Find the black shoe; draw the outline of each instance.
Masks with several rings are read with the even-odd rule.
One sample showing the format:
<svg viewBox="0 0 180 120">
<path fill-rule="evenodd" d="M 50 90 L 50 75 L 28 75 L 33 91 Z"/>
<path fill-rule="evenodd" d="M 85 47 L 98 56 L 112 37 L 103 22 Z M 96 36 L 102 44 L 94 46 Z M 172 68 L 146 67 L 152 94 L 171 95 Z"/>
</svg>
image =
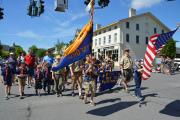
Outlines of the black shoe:
<svg viewBox="0 0 180 120">
<path fill-rule="evenodd" d="M 20 99 L 24 99 L 23 96 L 20 96 Z"/>
<path fill-rule="evenodd" d="M 75 95 L 75 93 L 73 92 L 71 94 L 73 98 Z"/>
<path fill-rule="evenodd" d="M 8 100 L 10 98 L 7 96 L 6 95 L 5 100 Z"/>
</svg>

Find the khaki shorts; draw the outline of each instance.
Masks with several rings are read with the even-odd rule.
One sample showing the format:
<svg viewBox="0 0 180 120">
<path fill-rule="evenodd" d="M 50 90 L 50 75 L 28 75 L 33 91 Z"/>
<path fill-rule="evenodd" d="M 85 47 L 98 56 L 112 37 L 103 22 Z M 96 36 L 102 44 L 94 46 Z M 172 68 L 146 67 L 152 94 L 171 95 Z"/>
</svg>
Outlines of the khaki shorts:
<svg viewBox="0 0 180 120">
<path fill-rule="evenodd" d="M 20 86 L 25 86 L 26 78 L 18 78 L 19 87 Z"/>
<path fill-rule="evenodd" d="M 82 79 L 83 81 L 82 77 L 82 73 L 77 73 L 75 72 L 73 77 L 71 77 L 72 81 L 72 84 L 74 84 L 78 82 L 78 83 L 82 84 Z"/>
<path fill-rule="evenodd" d="M 133 73 L 131 69 L 124 69 L 123 72 L 123 80 L 126 82 L 130 82 L 133 78 Z"/>
<path fill-rule="evenodd" d="M 95 93 L 95 81 L 93 79 L 92 81 L 86 82 L 84 83 L 85 93 L 87 96 L 89 94 L 89 90 L 94 97 Z"/>
</svg>

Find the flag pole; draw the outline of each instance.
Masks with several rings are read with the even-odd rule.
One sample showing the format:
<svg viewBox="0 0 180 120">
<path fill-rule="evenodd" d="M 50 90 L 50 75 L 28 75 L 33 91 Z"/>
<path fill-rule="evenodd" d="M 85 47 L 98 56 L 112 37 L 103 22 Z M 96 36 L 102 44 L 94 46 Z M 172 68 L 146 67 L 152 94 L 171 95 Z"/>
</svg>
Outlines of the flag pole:
<svg viewBox="0 0 180 120">
<path fill-rule="evenodd" d="M 93 27 L 94 19 L 94 10 L 95 0 L 91 0 L 91 4 L 90 2 L 91 6 L 90 15 L 90 22 L 92 22 L 92 27 Z M 94 40 L 91 40 L 90 45 L 91 43 L 90 47 L 91 45 L 91 55 L 90 53 L 89 57 L 92 58 L 92 41 Z M 92 34 L 93 34 L 93 33 L 92 32 Z M 93 39 L 93 38 L 92 37 L 92 39 Z M 93 28 L 92 28 L 92 29 L 93 29 Z"/>
</svg>

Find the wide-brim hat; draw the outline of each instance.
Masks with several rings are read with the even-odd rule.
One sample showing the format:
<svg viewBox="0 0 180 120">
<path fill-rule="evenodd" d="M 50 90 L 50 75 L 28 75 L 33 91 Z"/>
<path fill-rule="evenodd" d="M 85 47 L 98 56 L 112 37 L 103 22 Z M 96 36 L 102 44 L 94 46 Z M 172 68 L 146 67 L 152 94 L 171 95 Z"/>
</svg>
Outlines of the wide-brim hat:
<svg viewBox="0 0 180 120">
<path fill-rule="evenodd" d="M 127 48 L 123 50 L 125 51 L 123 52 L 127 52 L 131 51 Z"/>
<path fill-rule="evenodd" d="M 55 55 L 57 56 L 54 58 L 59 59 L 61 58 L 61 55 Z"/>
</svg>

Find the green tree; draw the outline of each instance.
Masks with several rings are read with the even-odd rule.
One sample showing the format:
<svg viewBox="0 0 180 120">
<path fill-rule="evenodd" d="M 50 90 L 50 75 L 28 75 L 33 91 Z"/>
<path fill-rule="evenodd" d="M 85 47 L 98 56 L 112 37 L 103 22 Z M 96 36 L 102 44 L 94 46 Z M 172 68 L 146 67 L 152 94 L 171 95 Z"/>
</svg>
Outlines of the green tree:
<svg viewBox="0 0 180 120">
<path fill-rule="evenodd" d="M 32 45 L 29 49 L 29 52 L 30 50 L 33 54 L 37 54 L 35 53 L 39 50 L 38 49 L 36 45 Z"/>
<path fill-rule="evenodd" d="M 2 56 L 0 57 L 5 58 L 9 56 L 9 51 L 6 51 L 2 50 Z"/>
<path fill-rule="evenodd" d="M 46 52 L 46 49 L 40 48 L 36 51 L 35 55 L 38 57 L 40 57 L 40 58 L 44 56 Z"/>
<path fill-rule="evenodd" d="M 2 52 L 3 48 L 0 40 L 0 56 L 2 56 Z"/>
<path fill-rule="evenodd" d="M 59 39 L 55 45 L 56 49 L 58 53 L 59 54 L 63 54 L 63 50 L 67 45 L 67 44 L 61 41 L 60 43 Z"/>
<path fill-rule="evenodd" d="M 21 46 L 20 45 L 16 45 L 14 46 L 15 50 L 15 54 L 16 58 L 23 52 L 25 53 L 25 52 Z"/>
<path fill-rule="evenodd" d="M 168 57 L 173 58 L 176 56 L 176 42 L 172 39 L 171 38 L 162 50 L 161 53 L 162 54 Z"/>
</svg>

